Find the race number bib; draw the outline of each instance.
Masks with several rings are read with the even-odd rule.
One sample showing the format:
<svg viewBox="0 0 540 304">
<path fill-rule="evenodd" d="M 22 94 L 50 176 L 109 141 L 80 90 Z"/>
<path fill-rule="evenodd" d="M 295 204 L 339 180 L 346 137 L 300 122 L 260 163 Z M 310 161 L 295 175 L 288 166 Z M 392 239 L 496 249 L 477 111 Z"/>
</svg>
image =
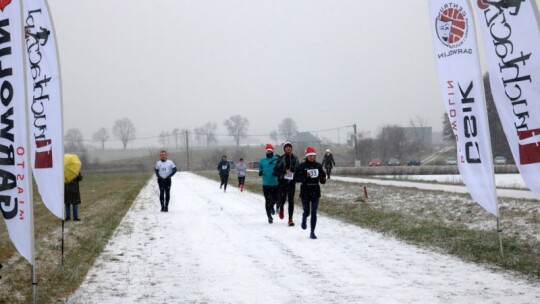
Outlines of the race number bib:
<svg viewBox="0 0 540 304">
<path fill-rule="evenodd" d="M 291 180 L 293 180 L 294 174 L 294 173 L 289 171 L 289 172 L 286 173 L 284 177 L 284 179 Z"/>
<path fill-rule="evenodd" d="M 312 178 L 318 178 L 319 176 L 319 170 L 317 169 L 311 169 L 307 170 L 307 175 Z"/>
<path fill-rule="evenodd" d="M 222 165 L 222 169 L 225 170 L 227 169 L 227 165 Z"/>
</svg>

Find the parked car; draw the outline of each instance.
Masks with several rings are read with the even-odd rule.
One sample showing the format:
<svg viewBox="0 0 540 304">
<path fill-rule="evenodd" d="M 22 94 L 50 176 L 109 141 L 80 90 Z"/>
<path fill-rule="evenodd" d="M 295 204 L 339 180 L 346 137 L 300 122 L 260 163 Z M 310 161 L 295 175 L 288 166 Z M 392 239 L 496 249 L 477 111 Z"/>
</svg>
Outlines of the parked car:
<svg viewBox="0 0 540 304">
<path fill-rule="evenodd" d="M 456 157 L 447 157 L 445 161 L 446 164 L 449 165 L 456 165 L 457 163 Z"/>
<path fill-rule="evenodd" d="M 368 166 L 381 166 L 383 165 L 383 161 L 382 163 L 381 159 L 375 158 L 377 159 L 373 159 L 369 161 Z"/>
<path fill-rule="evenodd" d="M 390 158 L 387 163 L 390 166 L 399 166 L 400 164 L 400 163 L 399 159 L 395 158 Z"/>
<path fill-rule="evenodd" d="M 421 161 L 417 158 L 412 158 L 407 161 L 407 166 L 419 166 L 421 165 Z"/>
<path fill-rule="evenodd" d="M 506 158 L 502 156 L 496 156 L 494 159 L 494 164 L 497 165 L 505 165 L 506 163 Z"/>
</svg>

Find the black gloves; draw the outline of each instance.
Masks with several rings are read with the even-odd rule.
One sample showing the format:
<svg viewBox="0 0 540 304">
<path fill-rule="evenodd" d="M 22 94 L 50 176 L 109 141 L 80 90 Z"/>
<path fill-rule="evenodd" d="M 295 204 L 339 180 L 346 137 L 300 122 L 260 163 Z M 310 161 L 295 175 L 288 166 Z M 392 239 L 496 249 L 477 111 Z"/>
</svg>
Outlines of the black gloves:
<svg viewBox="0 0 540 304">
<path fill-rule="evenodd" d="M 263 172 L 261 171 L 260 170 L 258 175 L 261 176 L 263 175 Z"/>
</svg>

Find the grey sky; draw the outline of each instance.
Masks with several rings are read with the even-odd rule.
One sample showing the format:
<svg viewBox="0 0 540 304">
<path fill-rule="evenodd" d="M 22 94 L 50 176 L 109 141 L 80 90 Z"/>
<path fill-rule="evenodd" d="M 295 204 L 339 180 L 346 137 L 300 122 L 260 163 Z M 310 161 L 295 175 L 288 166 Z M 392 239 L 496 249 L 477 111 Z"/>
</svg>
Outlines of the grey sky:
<svg viewBox="0 0 540 304">
<path fill-rule="evenodd" d="M 62 67 L 65 129 L 79 128 L 87 140 L 102 126 L 111 130 L 115 120 L 126 116 L 135 123 L 138 137 L 152 137 L 164 130 L 199 127 L 210 121 L 218 123 L 218 133 L 226 134 L 223 121 L 232 115 L 239 114 L 249 118 L 249 134 L 269 134 L 286 117 L 293 117 L 301 131 L 327 129 L 356 123 L 359 131 L 371 131 L 373 136 L 384 124 L 409 125 L 409 121 L 418 116 L 426 119 L 435 130 L 441 130 L 441 119 L 444 109 L 437 81 L 430 32 L 427 1 L 412 1 L 304 0 L 300 1 L 220 0 L 192 1 L 170 0 L 48 0 L 56 29 Z M 337 131 L 319 135 L 337 139 Z M 342 142 L 349 129 L 343 129 L 340 134 Z"/>
</svg>

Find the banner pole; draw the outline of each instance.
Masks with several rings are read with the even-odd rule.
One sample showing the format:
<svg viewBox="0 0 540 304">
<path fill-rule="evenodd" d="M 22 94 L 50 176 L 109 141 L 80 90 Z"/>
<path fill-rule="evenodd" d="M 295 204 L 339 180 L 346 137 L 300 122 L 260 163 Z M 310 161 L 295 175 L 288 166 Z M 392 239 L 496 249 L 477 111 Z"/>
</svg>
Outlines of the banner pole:
<svg viewBox="0 0 540 304">
<path fill-rule="evenodd" d="M 31 225 L 31 246 L 32 256 L 31 271 L 32 281 L 33 303 L 38 304 L 37 278 L 36 269 L 35 246 L 34 212 L 34 201 L 32 185 L 33 175 L 31 170 L 33 165 L 30 155 L 30 143 L 31 145 L 29 129 L 30 131 L 29 122 L 28 91 L 26 88 L 28 87 L 26 64 L 27 57 L 26 52 L 26 41 L 22 38 L 22 50 L 23 66 L 24 93 L 26 124 L 26 144 L 27 148 L 26 155 L 26 164 L 30 166 L 30 170 L 27 170 L 29 185 L 28 189 L 29 193 L 29 212 L 32 218 Z M 24 18 L 24 9 L 23 0 L 20 0 L 19 2 L 22 33 L 26 32 L 23 22 Z"/>
<path fill-rule="evenodd" d="M 63 272 L 64 270 L 64 259 L 65 261 L 64 254 L 64 225 L 65 221 L 66 220 L 62 219 L 61 232 L 62 235 L 61 240 L 61 268 Z"/>
<path fill-rule="evenodd" d="M 504 255 L 503 249 L 502 236 L 502 229 L 500 229 L 500 224 L 499 217 L 496 218 L 497 224 L 497 231 L 499 235 L 500 253 L 502 258 Z"/>
</svg>

